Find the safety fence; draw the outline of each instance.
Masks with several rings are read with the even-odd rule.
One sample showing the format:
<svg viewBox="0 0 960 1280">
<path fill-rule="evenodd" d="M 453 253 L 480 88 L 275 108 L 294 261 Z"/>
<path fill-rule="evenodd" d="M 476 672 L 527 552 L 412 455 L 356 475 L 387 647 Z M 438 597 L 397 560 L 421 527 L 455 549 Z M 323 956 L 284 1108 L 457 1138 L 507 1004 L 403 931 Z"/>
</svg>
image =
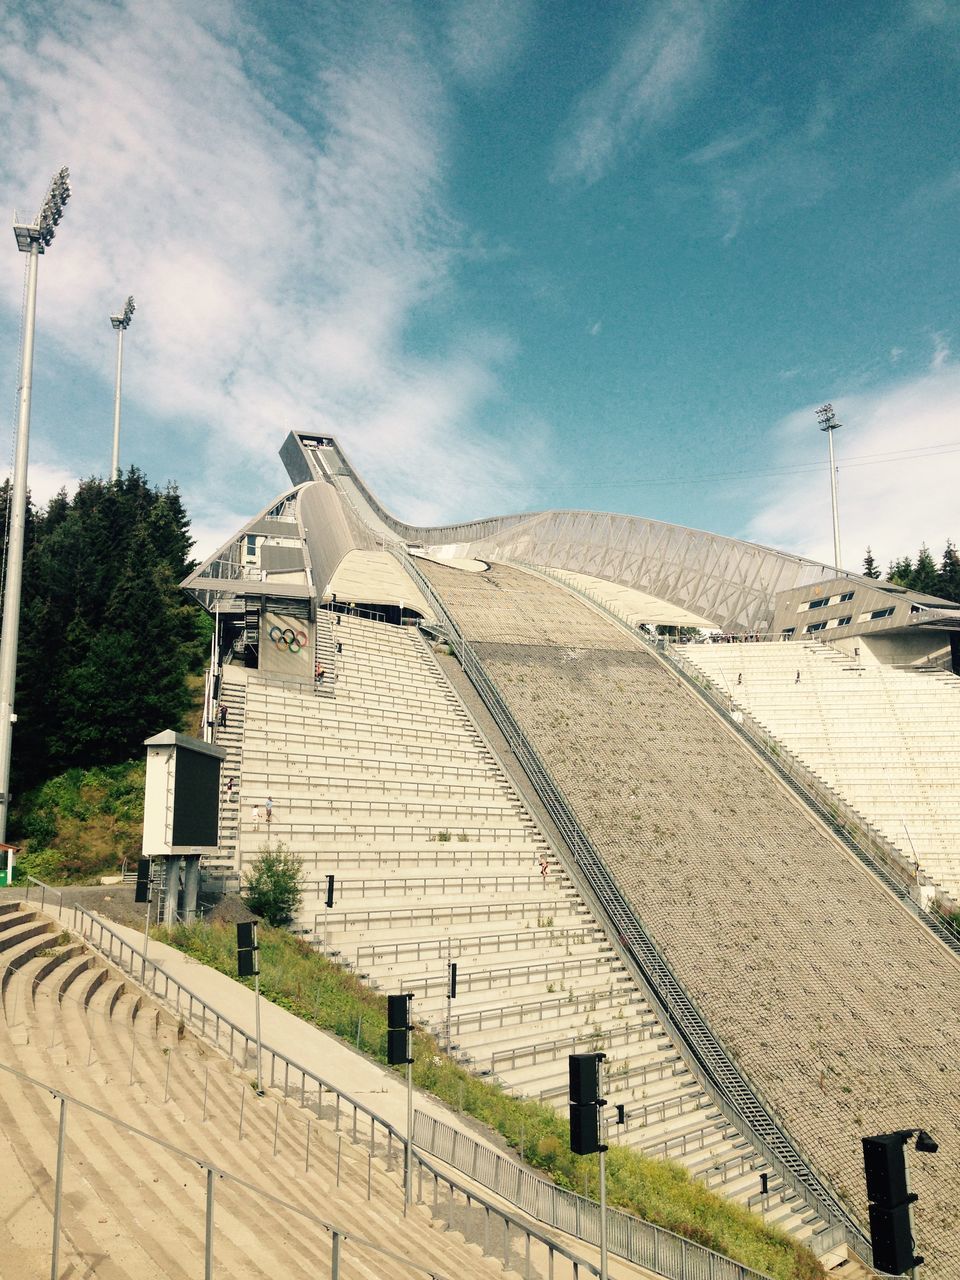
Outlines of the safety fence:
<svg viewBox="0 0 960 1280">
<path fill-rule="evenodd" d="M 427 578 L 403 548 L 390 548 L 429 602 L 451 648 L 520 765 L 570 853 L 564 867 L 589 906 L 604 920 L 624 959 L 641 984 L 666 1029 L 684 1048 L 685 1063 L 725 1118 L 749 1140 L 784 1182 L 818 1213 L 824 1225 L 817 1233 L 818 1253 L 845 1244 L 865 1260 L 873 1257 L 869 1240 L 793 1138 L 773 1106 L 744 1075 L 716 1037 L 693 998 L 677 978 L 571 810 L 560 789 L 513 716 L 504 698 Z"/>
<path fill-rule="evenodd" d="M 416 1143 L 538 1220 L 594 1244 L 600 1244 L 600 1205 L 595 1201 L 554 1184 L 440 1120 L 417 1111 L 414 1132 Z M 621 1210 L 607 1208 L 608 1249 L 612 1254 L 661 1274 L 691 1280 L 755 1280 L 761 1273 Z"/>
<path fill-rule="evenodd" d="M 544 1276 L 549 1280 L 600 1275 L 598 1267 L 457 1181 L 413 1149 L 413 1174 L 418 1202 L 427 1204 L 435 1215 L 528 1280 Z M 25 899 L 37 898 L 43 910 L 52 911 L 96 952 L 128 976 L 169 1009 L 200 1038 L 215 1047 L 242 1070 L 255 1071 L 257 1046 L 256 1036 L 228 1018 L 115 931 L 105 921 L 79 905 L 64 904 L 62 892 L 28 876 Z M 263 1085 L 280 1093 L 354 1142 L 391 1165 L 405 1147 L 404 1135 L 368 1107 L 270 1045 L 260 1043 Z M 663 1273 L 673 1280 L 700 1280 L 700 1273 Z"/>
</svg>

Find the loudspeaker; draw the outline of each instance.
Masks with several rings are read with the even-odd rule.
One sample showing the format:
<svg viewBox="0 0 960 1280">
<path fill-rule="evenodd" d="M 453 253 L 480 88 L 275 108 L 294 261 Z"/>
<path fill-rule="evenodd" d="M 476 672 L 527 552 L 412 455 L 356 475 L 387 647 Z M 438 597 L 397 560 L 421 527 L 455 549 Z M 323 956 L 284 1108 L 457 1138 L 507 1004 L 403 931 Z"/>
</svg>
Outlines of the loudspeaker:
<svg viewBox="0 0 960 1280">
<path fill-rule="evenodd" d="M 335 876 L 331 873 L 327 877 L 326 908 L 332 908 L 334 903 L 334 894 Z"/>
<path fill-rule="evenodd" d="M 149 899 L 150 869 L 150 858 L 138 859 L 137 868 L 137 874 L 134 901 L 138 903 L 146 903 Z"/>
<path fill-rule="evenodd" d="M 409 999 L 406 994 L 387 996 L 387 1017 L 388 1029 L 406 1031 L 408 1025 Z"/>
<path fill-rule="evenodd" d="M 908 1135 L 891 1134 L 862 1138 L 867 1195 L 868 1200 L 883 1208 L 889 1208 L 905 1203 L 908 1198 L 905 1153 L 905 1142 Z"/>
<path fill-rule="evenodd" d="M 594 1103 L 585 1105 L 571 1104 L 569 1108 L 570 1134 L 570 1145 L 572 1153 L 583 1155 L 595 1153 L 600 1150 L 599 1129 L 599 1108 Z"/>
<path fill-rule="evenodd" d="M 875 1269 L 894 1275 L 900 1275 L 915 1265 L 914 1245 L 910 1228 L 910 1218 L 909 1205 L 904 1203 L 892 1208 L 882 1207 L 876 1204 L 869 1204 L 869 1220 L 873 1251 L 873 1264 Z"/>
<path fill-rule="evenodd" d="M 238 949 L 237 959 L 238 976 L 242 978 L 255 976 L 259 973 L 258 956 L 258 950 L 251 948 Z"/>
<path fill-rule="evenodd" d="M 409 1034 L 406 1028 L 389 1028 L 387 1034 L 387 1059 L 389 1065 L 405 1064 L 413 1060 L 409 1055 Z"/>
<path fill-rule="evenodd" d="M 584 1106 L 596 1104 L 599 1095 L 598 1058 L 596 1054 L 579 1054 L 569 1056 L 569 1099 L 572 1104 Z"/>
<path fill-rule="evenodd" d="M 236 926 L 237 936 L 237 944 L 238 950 L 248 950 L 256 947 L 256 924 L 254 921 L 238 922 Z"/>
</svg>

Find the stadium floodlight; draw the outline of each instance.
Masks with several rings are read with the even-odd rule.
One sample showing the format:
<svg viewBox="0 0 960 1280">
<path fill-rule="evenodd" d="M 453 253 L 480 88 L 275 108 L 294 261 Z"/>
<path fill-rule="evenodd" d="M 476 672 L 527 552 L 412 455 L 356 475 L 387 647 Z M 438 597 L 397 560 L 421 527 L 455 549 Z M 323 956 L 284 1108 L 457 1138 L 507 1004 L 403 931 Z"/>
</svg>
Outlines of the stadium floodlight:
<svg viewBox="0 0 960 1280">
<path fill-rule="evenodd" d="M 827 433 L 829 446 L 829 461 L 830 471 L 835 568 L 841 570 L 841 558 L 839 528 L 837 484 L 837 477 L 834 453 L 833 432 L 842 425 L 836 420 L 832 403 L 826 403 L 815 410 L 822 431 Z"/>
<path fill-rule="evenodd" d="M 40 211 L 30 223 L 16 218 L 13 227 L 19 251 L 29 254 L 23 332 L 14 471 L 10 494 L 9 537 L 3 607 L 2 636 L 0 640 L 0 843 L 5 842 L 9 805 L 9 789 L 20 612 L 26 508 L 30 418 L 37 293 L 38 259 L 51 244 L 71 193 L 68 168 L 63 168 L 53 178 Z"/>
<path fill-rule="evenodd" d="M 113 442 L 110 478 L 115 481 L 120 477 L 119 452 L 123 343 L 124 333 L 131 323 L 135 307 L 134 297 L 129 296 L 126 301 L 123 312 L 110 317 L 111 325 L 117 332 L 117 354 L 114 408 Z"/>
</svg>

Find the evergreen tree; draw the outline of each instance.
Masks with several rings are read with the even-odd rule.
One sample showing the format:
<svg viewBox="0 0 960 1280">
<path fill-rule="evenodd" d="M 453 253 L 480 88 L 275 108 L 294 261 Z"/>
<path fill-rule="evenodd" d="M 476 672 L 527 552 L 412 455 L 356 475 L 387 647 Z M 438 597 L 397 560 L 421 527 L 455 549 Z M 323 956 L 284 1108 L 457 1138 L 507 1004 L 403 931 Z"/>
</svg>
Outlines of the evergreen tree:
<svg viewBox="0 0 960 1280">
<path fill-rule="evenodd" d="M 202 666 L 210 631 L 206 615 L 180 592 L 178 584 L 191 568 L 189 523 L 176 488 L 152 489 L 138 469 L 132 468 L 116 480 L 85 479 L 71 500 L 62 491 L 39 514 L 29 505 L 18 662 L 17 723 L 14 747 L 15 791 L 72 766 L 117 763 L 141 754 L 143 739 L 166 727 L 180 728 L 188 703 L 185 674 Z M 9 499 L 9 484 L 0 485 L 0 520 L 4 520 Z"/>
<path fill-rule="evenodd" d="M 887 580 L 903 587 L 908 588 L 912 587 L 913 567 L 910 557 L 904 557 L 888 566 Z"/>
<path fill-rule="evenodd" d="M 960 557 L 955 546 L 952 541 L 948 540 L 943 556 L 937 580 L 936 594 L 946 599 L 960 603 Z"/>
<path fill-rule="evenodd" d="M 912 579 L 909 585 L 915 591 L 931 595 L 936 593 L 939 577 L 937 567 L 928 547 L 924 543 L 919 552 L 913 570 Z"/>
<path fill-rule="evenodd" d="M 866 553 L 863 563 L 863 576 L 873 579 L 879 579 L 881 574 L 879 569 L 872 554 L 871 546 L 867 546 Z"/>
</svg>

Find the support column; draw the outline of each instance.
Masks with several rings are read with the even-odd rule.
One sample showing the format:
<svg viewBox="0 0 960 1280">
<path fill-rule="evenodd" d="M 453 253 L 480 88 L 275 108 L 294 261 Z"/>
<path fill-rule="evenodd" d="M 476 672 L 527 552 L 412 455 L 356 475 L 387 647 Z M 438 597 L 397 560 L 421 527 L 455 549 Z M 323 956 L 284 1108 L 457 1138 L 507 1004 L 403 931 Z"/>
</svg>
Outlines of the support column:
<svg viewBox="0 0 960 1280">
<path fill-rule="evenodd" d="M 164 858 L 166 877 L 164 905 L 164 924 L 169 927 L 176 923 L 178 919 L 181 856 Z"/>
<path fill-rule="evenodd" d="M 188 924 L 196 919 L 200 882 L 200 855 L 191 855 L 184 858 L 184 884 L 182 917 L 184 922 Z"/>
</svg>

